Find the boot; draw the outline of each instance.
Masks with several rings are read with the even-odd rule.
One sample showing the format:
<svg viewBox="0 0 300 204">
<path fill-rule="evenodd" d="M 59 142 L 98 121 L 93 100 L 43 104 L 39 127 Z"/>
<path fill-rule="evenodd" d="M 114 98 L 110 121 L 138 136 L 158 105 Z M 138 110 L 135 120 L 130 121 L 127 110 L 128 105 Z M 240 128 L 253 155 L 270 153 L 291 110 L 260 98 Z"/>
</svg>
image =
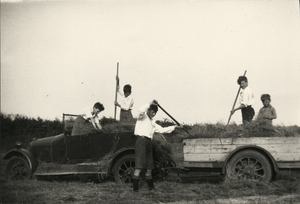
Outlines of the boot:
<svg viewBox="0 0 300 204">
<path fill-rule="evenodd" d="M 133 190 L 134 192 L 138 192 L 138 188 L 139 180 L 141 179 L 137 178 L 139 179 L 135 178 L 132 178 L 133 186 Z"/>
<path fill-rule="evenodd" d="M 155 188 L 154 189 L 153 179 L 149 179 L 147 180 L 146 180 L 150 191 L 154 190 Z"/>
</svg>

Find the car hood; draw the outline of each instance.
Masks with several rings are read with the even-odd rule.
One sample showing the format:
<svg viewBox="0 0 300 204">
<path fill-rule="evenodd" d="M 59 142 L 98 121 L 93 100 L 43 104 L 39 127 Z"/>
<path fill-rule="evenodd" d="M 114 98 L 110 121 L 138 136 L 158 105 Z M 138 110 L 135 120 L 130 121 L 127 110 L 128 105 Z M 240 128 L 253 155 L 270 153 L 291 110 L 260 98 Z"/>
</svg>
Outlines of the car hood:
<svg viewBox="0 0 300 204">
<path fill-rule="evenodd" d="M 64 138 L 64 134 L 59 134 L 59 135 L 47 137 L 46 138 L 42 138 L 35 140 L 30 143 L 30 146 L 31 148 L 45 146 L 51 146 L 51 145 L 54 141 L 63 139 Z"/>
</svg>

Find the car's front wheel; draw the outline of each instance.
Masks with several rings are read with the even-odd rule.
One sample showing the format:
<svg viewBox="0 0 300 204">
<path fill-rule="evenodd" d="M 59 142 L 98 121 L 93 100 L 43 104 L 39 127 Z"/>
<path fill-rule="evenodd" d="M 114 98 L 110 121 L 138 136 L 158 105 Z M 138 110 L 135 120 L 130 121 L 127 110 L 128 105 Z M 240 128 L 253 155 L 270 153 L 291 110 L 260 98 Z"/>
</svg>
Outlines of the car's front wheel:
<svg viewBox="0 0 300 204">
<path fill-rule="evenodd" d="M 132 177 L 134 173 L 135 163 L 135 155 L 133 154 L 128 154 L 130 155 L 126 155 L 119 159 L 114 166 L 114 178 L 117 183 L 122 183 L 127 184 L 132 183 Z"/>
<path fill-rule="evenodd" d="M 5 174 L 7 179 L 10 180 L 22 180 L 27 179 L 31 177 L 31 171 L 28 163 L 24 158 L 20 157 L 14 156 L 8 162 L 6 166 Z"/>
</svg>

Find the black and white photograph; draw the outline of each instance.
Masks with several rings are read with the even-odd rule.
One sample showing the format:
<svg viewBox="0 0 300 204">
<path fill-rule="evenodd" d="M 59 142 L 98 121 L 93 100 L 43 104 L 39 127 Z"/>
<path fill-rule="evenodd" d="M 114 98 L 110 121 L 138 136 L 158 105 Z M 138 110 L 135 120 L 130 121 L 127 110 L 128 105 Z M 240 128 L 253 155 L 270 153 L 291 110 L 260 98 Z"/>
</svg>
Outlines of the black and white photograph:
<svg viewBox="0 0 300 204">
<path fill-rule="evenodd" d="M 1 0 L 1 80 L 0 139 L 0 203 L 142 203 L 189 204 L 266 203 L 279 204 L 300 203 L 300 4 L 298 0 Z"/>
</svg>

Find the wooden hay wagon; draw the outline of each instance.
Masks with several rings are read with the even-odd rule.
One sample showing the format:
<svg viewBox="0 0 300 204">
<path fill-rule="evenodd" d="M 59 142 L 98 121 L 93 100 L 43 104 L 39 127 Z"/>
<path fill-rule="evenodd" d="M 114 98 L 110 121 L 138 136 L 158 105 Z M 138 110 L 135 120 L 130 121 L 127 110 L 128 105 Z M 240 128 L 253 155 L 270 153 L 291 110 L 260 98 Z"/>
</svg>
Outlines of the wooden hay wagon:
<svg viewBox="0 0 300 204">
<path fill-rule="evenodd" d="M 188 173 L 192 171 L 202 173 L 209 173 L 240 177 L 269 182 L 274 179 L 278 171 L 285 169 L 300 169 L 300 137 L 254 137 L 242 138 L 239 137 L 235 138 L 205 138 L 187 139 L 183 140 L 183 155 L 184 159 L 183 164 L 183 168 L 180 172 Z"/>
</svg>

